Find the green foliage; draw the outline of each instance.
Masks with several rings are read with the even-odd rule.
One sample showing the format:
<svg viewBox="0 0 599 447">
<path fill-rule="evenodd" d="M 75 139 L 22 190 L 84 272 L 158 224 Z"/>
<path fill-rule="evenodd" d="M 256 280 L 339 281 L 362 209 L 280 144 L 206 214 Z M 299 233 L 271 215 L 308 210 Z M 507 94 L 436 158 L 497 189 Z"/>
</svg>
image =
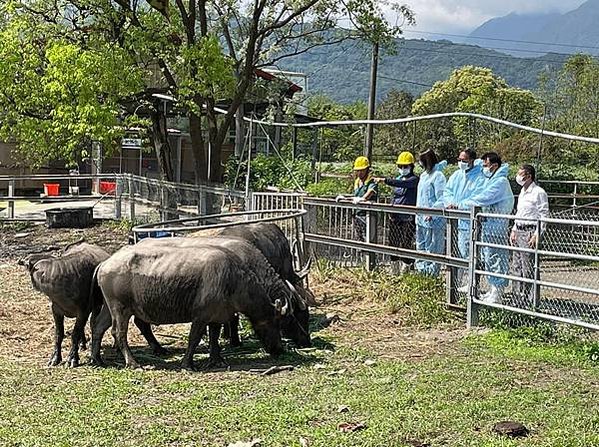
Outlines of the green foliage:
<svg viewBox="0 0 599 447">
<path fill-rule="evenodd" d="M 178 94 L 187 106 L 197 113 L 201 113 L 193 99 L 196 95 L 209 96 L 216 98 L 230 98 L 233 94 L 236 82 L 234 71 L 234 61 L 223 54 L 220 44 L 216 36 L 211 35 L 202 37 L 196 41 L 182 48 L 179 54 L 171 54 L 173 70 L 180 80 L 178 87 Z"/>
<path fill-rule="evenodd" d="M 565 61 L 568 56 L 555 54 L 532 58 L 514 57 L 492 50 L 473 45 L 454 43 L 444 40 L 406 39 L 402 38 L 395 41 L 397 55 L 382 55 L 379 65 L 379 78 L 377 82 L 377 100 L 382 101 L 386 94 L 394 89 L 403 89 L 417 97 L 429 89 L 435 82 L 447 79 L 455 69 L 467 65 L 486 67 L 507 81 L 509 85 L 530 90 L 537 89 L 537 80 L 540 73 L 559 69 L 559 64 L 554 61 Z M 327 95 L 336 101 L 345 104 L 358 100 L 367 101 L 369 92 L 369 62 L 370 47 L 349 41 L 327 47 L 327 51 L 311 51 L 282 61 L 282 68 L 291 70 L 319 74 L 310 78 L 310 87 L 312 91 Z"/>
<path fill-rule="evenodd" d="M 399 153 L 405 150 L 413 151 L 412 145 L 411 132 L 407 124 L 394 124 L 377 126 L 374 136 L 374 153 L 378 159 L 382 156 L 388 156 L 395 159 Z M 376 119 L 383 120 L 402 118 L 410 115 L 414 97 L 409 93 L 392 89 L 377 106 L 376 115 Z"/>
<path fill-rule="evenodd" d="M 540 111 L 540 103 L 531 92 L 510 87 L 503 79 L 497 76 L 488 68 L 466 66 L 453 72 L 448 80 L 438 82 L 414 102 L 412 109 L 413 115 L 422 115 L 451 112 L 465 112 L 486 114 L 529 126 Z M 419 141 L 423 148 L 433 148 L 444 158 L 452 159 L 456 157 L 457 148 L 475 145 L 480 149 L 492 148 L 511 131 L 499 129 L 492 125 L 482 122 L 475 122 L 467 118 L 448 118 L 419 124 L 418 129 L 420 136 Z"/>
<path fill-rule="evenodd" d="M 340 194 L 347 194 L 351 192 L 352 188 L 352 183 L 349 177 L 345 179 L 341 178 L 326 178 L 317 183 L 311 183 L 306 186 L 306 191 L 309 195 L 317 197 L 334 197 Z"/>
<path fill-rule="evenodd" d="M 250 189 L 254 191 L 262 191 L 269 186 L 287 190 L 299 190 L 298 186 L 304 188 L 312 180 L 311 167 L 311 162 L 303 158 L 282 161 L 278 156 L 267 156 L 262 153 L 253 158 L 251 162 Z M 235 187 L 239 189 L 244 189 L 247 170 L 247 159 L 240 163 L 237 157 L 231 156 L 225 167 L 225 183 L 230 187 Z"/>
<path fill-rule="evenodd" d="M 593 57 L 586 55 L 576 55 L 569 58 L 561 71 L 556 74 L 548 73 L 542 77 L 539 92 L 540 97 L 546 105 L 546 128 L 559 132 L 592 137 L 599 137 L 599 62 Z M 597 145 L 553 139 L 545 139 L 542 155 L 543 161 L 557 162 L 574 166 L 591 165 L 595 170 L 599 163 L 599 152 Z"/>
<path fill-rule="evenodd" d="M 59 159 L 72 163 L 88 155 L 88 145 L 92 140 L 101 142 L 108 152 L 123 133 L 123 127 L 119 125 L 120 105 L 121 100 L 139 90 L 142 78 L 140 71 L 131 67 L 132 61 L 124 51 L 91 37 L 84 47 L 65 39 L 49 37 L 55 34 L 51 26 L 40 26 L 25 17 L 16 16 L 0 30 L 0 39 L 3 43 L 0 50 L 0 138 L 17 140 L 20 152 L 28 163 L 38 166 L 48 160 Z"/>
<path fill-rule="evenodd" d="M 320 156 L 323 161 L 343 161 L 352 160 L 363 152 L 364 138 L 364 126 L 342 126 L 332 128 L 323 128 L 321 132 L 320 143 Z M 358 101 L 349 105 L 341 105 L 324 96 L 315 96 L 310 99 L 308 106 L 308 113 L 310 116 L 329 121 L 338 121 L 361 120 L 366 118 L 367 114 L 367 108 L 365 103 Z"/>
</svg>

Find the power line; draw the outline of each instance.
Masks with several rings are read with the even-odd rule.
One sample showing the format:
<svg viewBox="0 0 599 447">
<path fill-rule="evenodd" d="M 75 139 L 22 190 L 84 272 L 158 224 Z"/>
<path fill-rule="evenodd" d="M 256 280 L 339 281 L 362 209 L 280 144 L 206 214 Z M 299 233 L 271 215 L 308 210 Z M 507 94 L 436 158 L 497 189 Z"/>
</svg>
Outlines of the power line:
<svg viewBox="0 0 599 447">
<path fill-rule="evenodd" d="M 579 48 L 592 49 L 599 50 L 599 46 L 579 45 L 560 43 L 541 42 L 531 41 L 512 39 L 496 38 L 488 37 L 482 37 L 466 35 L 443 33 L 425 31 L 405 30 L 404 29 L 404 33 L 411 33 L 420 34 L 435 35 L 453 37 L 458 37 L 472 39 L 486 40 L 506 42 L 519 43 L 523 43 L 541 45 L 554 46 L 574 48 Z"/>
<path fill-rule="evenodd" d="M 414 81 L 407 80 L 390 77 L 385 75 L 380 75 L 379 73 L 378 77 L 384 79 L 390 80 L 402 83 L 411 84 L 419 86 L 428 87 L 433 87 L 433 85 L 431 84 L 427 84 Z"/>
</svg>

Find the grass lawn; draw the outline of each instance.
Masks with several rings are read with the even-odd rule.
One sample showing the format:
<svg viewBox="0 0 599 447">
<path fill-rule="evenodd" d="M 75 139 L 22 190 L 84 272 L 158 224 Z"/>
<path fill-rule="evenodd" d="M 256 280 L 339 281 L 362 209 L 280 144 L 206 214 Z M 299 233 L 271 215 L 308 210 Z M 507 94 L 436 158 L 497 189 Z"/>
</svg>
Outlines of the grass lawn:
<svg viewBox="0 0 599 447">
<path fill-rule="evenodd" d="M 599 365 L 593 360 L 595 345 L 571 340 L 547 342 L 525 334 L 502 330 L 467 332 L 459 318 L 447 318 L 426 299 L 428 285 L 417 278 L 403 281 L 357 272 L 316 269 L 312 284 L 323 305 L 313 310 L 314 349 L 297 351 L 291 349 L 281 358 L 273 362 L 251 338 L 240 349 L 223 351 L 232 368 L 226 371 L 181 372 L 178 367 L 188 327 L 159 327 L 156 332 L 172 353 L 162 360 L 152 356 L 133 328 L 130 333 L 135 354 L 146 370 L 122 370 L 122 359 L 114 354 L 109 337 L 104 340 L 108 368 L 97 369 L 87 366 L 85 352 L 81 368 L 45 368 L 52 346 L 52 323 L 46 299 L 32 290 L 27 273 L 12 259 L 0 259 L 0 446 L 227 446 L 232 443 L 260 438 L 264 446 L 599 446 Z M 494 423 L 507 420 L 522 422 L 531 432 L 527 438 L 509 439 L 493 433 Z M 274 365 L 293 365 L 295 370 L 264 376 L 249 370 Z M 377 294 L 356 293 L 357 283 L 372 289 L 376 282 Z M 340 424 L 363 425 L 359 431 L 341 431 Z M 418 327 L 424 313 L 439 316 Z M 323 321 L 333 313 L 341 320 L 327 326 Z M 195 359 L 199 362 L 207 357 L 205 345 Z M 416 294 L 405 288 L 406 284 L 421 290 Z M 64 357 L 71 341 L 66 338 L 63 348 Z M 415 295 L 421 303 L 409 300 Z"/>
</svg>

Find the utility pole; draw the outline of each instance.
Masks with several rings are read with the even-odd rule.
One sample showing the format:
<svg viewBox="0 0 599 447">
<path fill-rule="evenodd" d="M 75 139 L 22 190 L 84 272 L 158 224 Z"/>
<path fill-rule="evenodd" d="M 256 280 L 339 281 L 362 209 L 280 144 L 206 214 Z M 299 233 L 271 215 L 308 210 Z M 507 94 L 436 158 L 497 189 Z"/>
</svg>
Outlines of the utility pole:
<svg viewBox="0 0 599 447">
<path fill-rule="evenodd" d="M 372 121 L 375 117 L 376 93 L 376 87 L 379 53 L 379 45 L 378 41 L 374 43 L 373 42 L 370 80 L 370 86 L 368 108 L 368 114 L 367 119 Z M 364 151 L 364 155 L 372 162 L 374 127 L 370 122 L 367 126 L 366 145 Z"/>
</svg>

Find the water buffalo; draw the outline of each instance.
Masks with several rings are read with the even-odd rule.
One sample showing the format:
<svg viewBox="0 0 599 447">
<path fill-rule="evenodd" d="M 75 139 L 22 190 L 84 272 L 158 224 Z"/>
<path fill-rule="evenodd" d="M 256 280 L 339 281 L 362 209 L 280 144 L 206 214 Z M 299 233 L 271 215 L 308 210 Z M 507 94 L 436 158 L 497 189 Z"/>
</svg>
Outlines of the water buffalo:
<svg viewBox="0 0 599 447">
<path fill-rule="evenodd" d="M 33 287 L 47 296 L 51 303 L 51 308 L 55 324 L 55 330 L 54 351 L 47 365 L 55 366 L 62 362 L 61 348 L 64 337 L 64 317 L 76 318 L 75 326 L 72 332 L 72 343 L 71 350 L 67 359 L 67 364 L 72 367 L 78 366 L 80 360 L 78 350 L 79 343 L 85 350 L 85 337 L 84 328 L 88 318 L 94 307 L 90 297 L 90 291 L 93 273 L 96 267 L 103 261 L 109 258 L 109 254 L 101 248 L 97 246 L 79 241 L 64 248 L 60 257 L 55 257 L 47 253 L 30 255 L 19 263 L 25 266 L 29 271 Z M 150 325 L 136 318 L 135 323 L 156 354 L 166 352 L 153 335 Z M 96 317 L 101 314 L 105 320 L 110 321 L 110 315 L 108 309 L 101 302 L 92 318 L 92 325 Z"/>
<path fill-rule="evenodd" d="M 262 222 L 255 223 L 203 230 L 190 234 L 189 238 L 201 238 L 209 236 L 220 236 L 235 237 L 243 239 L 247 241 L 259 249 L 280 276 L 294 285 L 309 305 L 316 305 L 313 293 L 308 288 L 303 286 L 303 280 L 307 275 L 309 271 L 309 264 L 304 267 L 301 272 L 296 272 L 293 267 L 293 259 L 289 243 L 286 236 L 279 226 L 274 223 Z"/>
<path fill-rule="evenodd" d="M 108 253 L 99 247 L 85 243 L 69 246 L 60 257 L 53 257 L 49 255 L 31 255 L 20 263 L 28 267 L 33 287 L 47 296 L 50 300 L 55 326 L 54 351 L 48 363 L 49 366 L 55 366 L 62 362 L 62 354 L 61 349 L 64 336 L 64 317 L 76 318 L 75 325 L 72 334 L 72 345 L 67 360 L 67 365 L 72 367 L 79 366 L 79 344 L 84 338 L 84 329 L 92 308 L 89 296 L 90 286 L 94 269 L 103 261 L 109 257 Z"/>
<path fill-rule="evenodd" d="M 187 350 L 182 360 L 182 368 L 193 369 L 193 354 L 208 324 L 210 328 L 210 359 L 212 363 L 222 363 L 218 341 L 220 325 L 230 320 L 235 312 L 246 315 L 267 352 L 276 357 L 282 352 L 279 319 L 292 310 L 293 290 L 287 287 L 257 250 L 246 243 L 247 248 L 257 252 L 252 267 L 246 265 L 237 252 L 224 247 L 206 246 L 199 250 L 194 247 L 178 247 L 145 243 L 140 243 L 120 250 L 97 267 L 94 279 L 100 288 L 112 316 L 112 333 L 125 358 L 126 367 L 138 367 L 127 342 L 128 319 L 134 314 L 149 323 L 160 324 L 192 323 Z M 92 331 L 92 349 L 99 349 L 98 339 L 102 338 L 103 333 L 97 325 Z"/>
<path fill-rule="evenodd" d="M 222 237 L 183 238 L 145 239 L 137 244 L 142 246 L 177 247 L 192 247 L 202 251 L 207 247 L 223 247 L 234 251 L 246 266 L 256 271 L 261 268 L 262 264 L 266 258 L 259 249 L 245 240 L 237 237 Z M 283 277 L 289 288 L 293 289 L 297 298 L 294 302 L 294 312 L 281 319 L 281 328 L 284 336 L 291 339 L 300 347 L 307 347 L 311 346 L 309 331 L 309 310 L 302 293 L 301 279 L 297 287 Z M 238 341 L 237 329 L 238 318 L 234 317 L 230 322 L 231 344 L 235 346 Z M 272 260 L 269 264 L 277 271 L 276 267 L 272 265 Z"/>
</svg>

